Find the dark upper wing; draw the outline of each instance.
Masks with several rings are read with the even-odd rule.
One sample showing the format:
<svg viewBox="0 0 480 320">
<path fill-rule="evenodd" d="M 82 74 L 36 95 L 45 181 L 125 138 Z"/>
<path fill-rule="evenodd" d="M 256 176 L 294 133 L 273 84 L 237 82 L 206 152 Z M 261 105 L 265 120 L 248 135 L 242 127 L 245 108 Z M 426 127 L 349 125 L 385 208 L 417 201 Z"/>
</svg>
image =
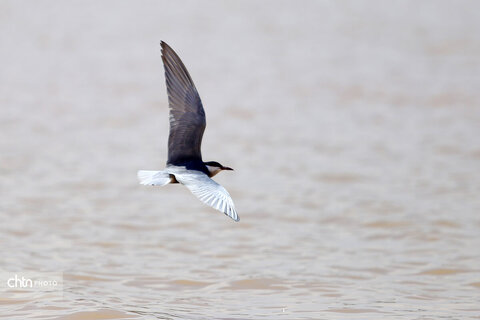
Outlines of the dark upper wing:
<svg viewBox="0 0 480 320">
<path fill-rule="evenodd" d="M 161 42 L 162 54 L 162 58 L 164 65 L 170 113 L 170 129 L 168 145 L 168 159 L 167 164 L 180 164 L 186 160 L 201 160 L 201 143 L 206 124 L 205 113 L 200 98 L 192 80 L 186 68 L 178 56 L 164 41 Z"/>
</svg>

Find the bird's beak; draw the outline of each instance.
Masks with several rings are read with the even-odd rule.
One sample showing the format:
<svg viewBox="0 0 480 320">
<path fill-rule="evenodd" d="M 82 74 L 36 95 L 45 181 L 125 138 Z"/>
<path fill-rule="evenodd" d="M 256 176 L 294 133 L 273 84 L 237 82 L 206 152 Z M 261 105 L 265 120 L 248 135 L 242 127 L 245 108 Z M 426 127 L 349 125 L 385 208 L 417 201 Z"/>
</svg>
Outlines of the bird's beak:
<svg viewBox="0 0 480 320">
<path fill-rule="evenodd" d="M 222 167 L 222 170 L 232 170 L 233 172 L 233 169 L 229 167 Z"/>
</svg>

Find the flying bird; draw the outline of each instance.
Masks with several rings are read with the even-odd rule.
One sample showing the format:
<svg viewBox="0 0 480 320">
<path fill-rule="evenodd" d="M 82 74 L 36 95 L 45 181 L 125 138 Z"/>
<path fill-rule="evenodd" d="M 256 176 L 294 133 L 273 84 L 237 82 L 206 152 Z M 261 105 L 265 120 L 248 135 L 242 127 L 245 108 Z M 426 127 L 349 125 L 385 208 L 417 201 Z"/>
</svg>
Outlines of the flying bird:
<svg viewBox="0 0 480 320">
<path fill-rule="evenodd" d="M 137 173 L 140 183 L 144 185 L 163 186 L 172 183 L 179 183 L 185 185 L 199 200 L 217 210 L 222 212 L 234 220 L 239 222 L 239 217 L 235 209 L 233 201 L 227 190 L 211 178 L 221 171 L 234 169 L 222 165 L 218 162 L 214 161 L 203 162 L 201 152 L 201 143 L 206 124 L 205 112 L 200 97 L 188 71 L 179 57 L 169 45 L 161 41 L 162 58 L 164 66 L 169 106 L 169 116 L 170 128 L 168 142 L 168 158 L 165 169 L 160 171 L 141 170 Z"/>
</svg>

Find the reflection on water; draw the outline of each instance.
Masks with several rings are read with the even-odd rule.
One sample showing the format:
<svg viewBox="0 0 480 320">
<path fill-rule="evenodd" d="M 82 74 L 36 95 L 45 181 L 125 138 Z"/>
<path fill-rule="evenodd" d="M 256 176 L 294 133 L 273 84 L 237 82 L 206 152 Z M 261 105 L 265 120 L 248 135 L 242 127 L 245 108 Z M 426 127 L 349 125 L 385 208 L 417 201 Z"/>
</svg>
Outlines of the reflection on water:
<svg viewBox="0 0 480 320">
<path fill-rule="evenodd" d="M 62 292 L 42 292 L 34 298 L 7 290 L 0 293 L 0 314 L 9 319 L 293 319 L 476 318 L 480 313 L 480 222 L 478 214 L 480 207 L 480 119 L 478 87 L 480 40 L 473 31 L 479 28 L 472 3 L 426 2 L 370 6 L 340 3 L 307 2 L 300 8 L 296 2 L 184 3 L 143 2 L 139 5 L 113 2 L 46 5 L 3 1 L 0 5 L 2 60 L 0 123 L 4 137 L 0 141 L 1 270 L 20 273 L 30 271 L 63 273 Z M 214 177 L 231 192 L 242 219 L 238 224 L 200 203 L 184 188 L 172 185 L 164 188 L 145 188 L 136 183 L 137 168 L 161 169 L 166 157 L 168 122 L 165 88 L 158 42 L 165 39 L 179 52 L 190 70 L 204 102 L 208 120 L 203 149 L 205 160 L 216 159 L 236 170 Z M 273 16 L 270 7 L 279 6 Z"/>
</svg>

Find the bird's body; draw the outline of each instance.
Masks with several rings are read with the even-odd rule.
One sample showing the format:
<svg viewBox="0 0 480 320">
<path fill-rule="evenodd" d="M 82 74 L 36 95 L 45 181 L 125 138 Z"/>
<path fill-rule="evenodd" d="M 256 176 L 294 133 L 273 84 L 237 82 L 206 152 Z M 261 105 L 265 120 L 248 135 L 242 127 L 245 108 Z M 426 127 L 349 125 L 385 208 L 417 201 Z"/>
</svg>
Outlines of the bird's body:
<svg viewBox="0 0 480 320">
<path fill-rule="evenodd" d="M 206 124 L 205 114 L 201 100 L 190 76 L 183 63 L 178 56 L 166 43 L 161 41 L 162 58 L 164 65 L 170 113 L 170 129 L 168 143 L 168 158 L 166 168 L 161 171 L 153 171 L 141 170 L 137 172 L 141 184 L 162 186 L 172 183 L 180 183 L 184 185 L 204 203 L 224 213 L 236 221 L 240 221 L 232 200 L 226 189 L 210 178 L 223 170 L 234 170 L 215 161 L 203 162 L 201 152 L 201 143 Z"/>
</svg>

